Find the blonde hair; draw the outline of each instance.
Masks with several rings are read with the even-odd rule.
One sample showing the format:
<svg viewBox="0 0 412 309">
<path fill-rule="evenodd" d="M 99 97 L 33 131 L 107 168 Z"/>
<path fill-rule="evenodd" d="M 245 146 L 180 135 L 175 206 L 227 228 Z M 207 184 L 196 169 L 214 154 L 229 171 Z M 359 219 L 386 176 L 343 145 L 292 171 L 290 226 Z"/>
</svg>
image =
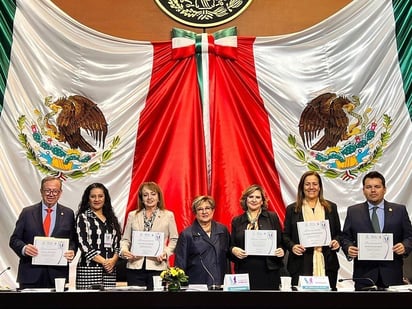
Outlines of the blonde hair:
<svg viewBox="0 0 412 309">
<path fill-rule="evenodd" d="M 213 197 L 206 195 L 200 195 L 202 196 L 198 196 L 193 200 L 192 205 L 192 210 L 194 214 L 196 214 L 196 210 L 198 206 L 202 204 L 204 202 L 208 202 L 212 209 L 216 208 L 215 207 L 215 202 L 213 198 Z"/>
<path fill-rule="evenodd" d="M 261 210 L 266 210 L 268 207 L 268 203 L 269 201 L 267 197 L 264 189 L 260 185 L 254 184 L 244 190 L 241 196 L 240 201 L 241 208 L 245 211 L 249 210 L 248 209 L 247 204 L 247 197 L 250 195 L 255 191 L 260 191 L 262 195 L 262 201 L 263 203 L 261 208 L 263 209 Z"/>
<path fill-rule="evenodd" d="M 158 194 L 159 200 L 157 206 L 161 210 L 165 209 L 165 204 L 163 195 L 162 191 L 160 187 L 157 183 L 150 181 L 148 182 L 143 182 L 140 186 L 138 190 L 138 197 L 137 208 L 138 212 L 145 208 L 145 206 L 143 202 L 143 188 L 145 187 L 150 190 L 155 192 Z"/>
</svg>

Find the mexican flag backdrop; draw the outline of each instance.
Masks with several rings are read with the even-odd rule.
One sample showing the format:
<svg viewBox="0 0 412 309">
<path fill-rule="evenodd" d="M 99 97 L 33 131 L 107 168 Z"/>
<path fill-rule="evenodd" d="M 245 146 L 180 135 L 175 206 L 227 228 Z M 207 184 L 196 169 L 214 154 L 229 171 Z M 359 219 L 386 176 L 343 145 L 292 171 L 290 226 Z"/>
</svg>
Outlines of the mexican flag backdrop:
<svg viewBox="0 0 412 309">
<path fill-rule="evenodd" d="M 387 199 L 406 204 L 412 215 L 411 103 L 411 1 L 356 0 L 322 22 L 301 32 L 271 37 L 240 37 L 234 27 L 214 33 L 199 34 L 175 28 L 169 42 L 148 42 L 127 40 L 106 35 L 85 27 L 64 13 L 50 1 L 1 1 L 0 158 L 0 268 L 13 267 L 1 279 L 1 284 L 16 287 L 17 256 L 9 249 L 8 242 L 21 209 L 40 200 L 40 180 L 47 175 L 57 175 L 65 181 L 60 202 L 76 210 L 83 191 L 89 183 L 100 182 L 108 186 L 116 213 L 123 225 L 128 212 L 136 207 L 138 185 L 144 181 L 155 181 L 163 188 L 167 208 L 174 212 L 180 230 L 192 223 L 191 202 L 196 195 L 207 194 L 215 197 L 217 207 L 214 218 L 230 227 L 231 219 L 242 212 L 239 203 L 242 190 L 257 182 L 264 187 L 270 199 L 269 207 L 283 220 L 286 205 L 294 201 L 299 178 L 307 170 L 316 170 L 323 176 L 325 197 L 337 203 L 342 224 L 349 205 L 362 201 L 361 179 L 367 171 L 378 170 L 387 178 Z M 315 119 L 305 117 L 304 111 L 310 101 L 326 96 L 348 100 L 351 108 L 342 111 L 347 124 L 339 138 L 319 146 L 327 128 L 311 133 L 304 129 Z M 75 127 L 77 144 L 57 123 L 57 118 L 65 116 L 62 101 L 78 107 L 70 116 Z M 351 277 L 351 265 L 341 255 L 341 277 Z"/>
</svg>

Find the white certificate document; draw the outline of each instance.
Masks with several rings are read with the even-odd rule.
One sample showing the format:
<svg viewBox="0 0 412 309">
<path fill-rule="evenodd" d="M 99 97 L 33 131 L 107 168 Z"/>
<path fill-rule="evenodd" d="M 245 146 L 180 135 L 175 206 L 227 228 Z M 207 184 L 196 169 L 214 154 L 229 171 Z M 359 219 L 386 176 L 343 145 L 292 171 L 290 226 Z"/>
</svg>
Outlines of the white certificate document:
<svg viewBox="0 0 412 309">
<path fill-rule="evenodd" d="M 65 238 L 44 237 L 36 236 L 34 239 L 34 245 L 38 250 L 38 255 L 32 258 L 32 265 L 43 265 L 62 266 L 66 266 L 68 262 L 64 255 L 65 252 L 68 251 L 69 245 L 69 239 Z"/>
<path fill-rule="evenodd" d="M 331 239 L 331 235 L 329 223 L 329 220 L 322 220 L 318 221 L 305 221 L 297 222 L 299 241 L 301 245 L 307 248 L 308 247 L 329 246 Z"/>
<path fill-rule="evenodd" d="M 133 231 L 132 236 L 132 240 L 131 253 L 137 256 L 142 256 L 155 257 L 160 255 L 163 253 L 164 239 L 164 232 L 151 232 L 137 231 Z"/>
<path fill-rule="evenodd" d="M 393 261 L 393 253 L 392 249 L 393 245 L 393 233 L 357 233 L 357 245 L 359 249 L 358 256 L 358 260 L 384 260 Z"/>
<path fill-rule="evenodd" d="M 245 250 L 248 255 L 266 255 L 264 256 L 274 255 L 274 252 L 277 247 L 277 230 L 245 230 Z"/>
</svg>

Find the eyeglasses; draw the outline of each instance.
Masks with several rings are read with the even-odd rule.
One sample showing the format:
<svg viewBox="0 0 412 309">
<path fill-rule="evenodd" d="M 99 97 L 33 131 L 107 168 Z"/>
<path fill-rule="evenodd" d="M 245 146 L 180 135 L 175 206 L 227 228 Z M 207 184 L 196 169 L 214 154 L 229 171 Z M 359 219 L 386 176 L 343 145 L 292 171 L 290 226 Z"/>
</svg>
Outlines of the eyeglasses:
<svg viewBox="0 0 412 309">
<path fill-rule="evenodd" d="M 60 194 L 61 190 L 54 190 L 48 189 L 44 189 L 43 192 L 44 193 L 47 195 L 55 195 L 53 196 Z"/>
<path fill-rule="evenodd" d="M 204 208 L 197 208 L 196 211 L 199 212 L 209 212 L 214 208 L 210 207 L 206 207 Z"/>
</svg>

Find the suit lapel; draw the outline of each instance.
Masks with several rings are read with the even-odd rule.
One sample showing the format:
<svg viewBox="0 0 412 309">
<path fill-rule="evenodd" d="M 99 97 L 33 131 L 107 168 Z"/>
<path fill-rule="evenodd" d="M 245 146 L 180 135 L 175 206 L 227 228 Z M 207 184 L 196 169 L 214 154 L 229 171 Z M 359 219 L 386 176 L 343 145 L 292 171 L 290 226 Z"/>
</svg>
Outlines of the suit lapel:
<svg viewBox="0 0 412 309">
<path fill-rule="evenodd" d="M 56 207 L 55 220 L 55 224 L 51 234 L 52 237 L 58 230 L 58 227 L 61 226 L 61 221 L 62 221 L 64 217 L 64 213 L 59 204 L 57 204 Z"/>
<path fill-rule="evenodd" d="M 385 228 L 389 223 L 392 220 L 393 216 L 393 210 L 391 206 L 390 206 L 386 200 L 384 200 L 384 225 L 382 231 L 383 232 L 385 232 Z"/>
<path fill-rule="evenodd" d="M 42 230 L 41 234 L 39 232 L 39 235 L 42 235 L 45 236 L 43 227 L 42 210 L 42 204 L 40 201 L 40 203 L 36 205 L 35 211 L 32 213 L 34 222 L 37 227 L 38 227 L 41 232 Z"/>
<path fill-rule="evenodd" d="M 373 233 L 374 231 L 372 224 L 372 223 L 369 212 L 369 206 L 368 202 L 366 202 L 363 204 L 364 206 L 362 209 L 362 216 L 366 217 L 365 218 L 365 222 L 368 222 L 370 233 Z"/>
</svg>

